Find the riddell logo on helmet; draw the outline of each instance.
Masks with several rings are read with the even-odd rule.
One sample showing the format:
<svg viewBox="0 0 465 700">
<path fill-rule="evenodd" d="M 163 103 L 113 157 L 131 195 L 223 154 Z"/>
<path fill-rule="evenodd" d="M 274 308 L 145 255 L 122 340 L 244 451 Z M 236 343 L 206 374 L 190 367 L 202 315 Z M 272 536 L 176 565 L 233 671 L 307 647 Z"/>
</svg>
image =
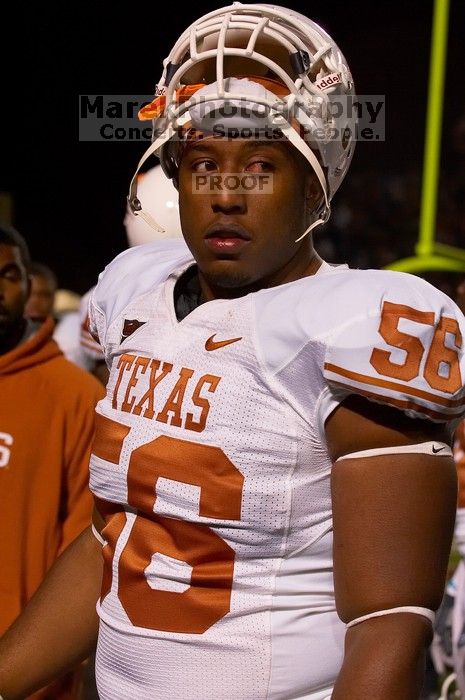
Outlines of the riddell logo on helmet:
<svg viewBox="0 0 465 700">
<path fill-rule="evenodd" d="M 321 90 L 325 90 L 330 88 L 342 82 L 342 76 L 340 72 L 338 73 L 333 73 L 315 82 L 315 86 Z"/>
</svg>

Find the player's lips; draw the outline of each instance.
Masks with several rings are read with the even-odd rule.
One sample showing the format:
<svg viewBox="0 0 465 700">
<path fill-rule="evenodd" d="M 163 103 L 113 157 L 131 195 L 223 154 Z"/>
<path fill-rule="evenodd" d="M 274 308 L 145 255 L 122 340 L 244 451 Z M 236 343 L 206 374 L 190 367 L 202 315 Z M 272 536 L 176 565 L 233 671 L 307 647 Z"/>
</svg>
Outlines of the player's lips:
<svg viewBox="0 0 465 700">
<path fill-rule="evenodd" d="M 205 244 L 212 252 L 219 253 L 237 253 L 250 242 L 251 238 L 250 234 L 241 226 L 235 223 L 228 223 L 222 224 L 216 223 L 208 228 L 204 236 Z"/>
</svg>

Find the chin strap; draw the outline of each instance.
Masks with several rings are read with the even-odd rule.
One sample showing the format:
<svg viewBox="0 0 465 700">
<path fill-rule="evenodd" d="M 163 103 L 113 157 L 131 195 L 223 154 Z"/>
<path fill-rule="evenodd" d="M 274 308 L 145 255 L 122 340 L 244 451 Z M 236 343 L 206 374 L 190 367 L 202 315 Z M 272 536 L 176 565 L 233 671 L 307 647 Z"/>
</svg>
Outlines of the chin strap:
<svg viewBox="0 0 465 700">
<path fill-rule="evenodd" d="M 315 221 L 306 229 L 302 235 L 295 240 L 295 244 L 299 242 L 311 231 L 318 226 L 327 222 L 330 216 L 330 210 L 329 208 L 324 211 L 324 215 Z"/>
<path fill-rule="evenodd" d="M 324 198 L 324 205 L 323 214 L 306 229 L 303 234 L 296 239 L 296 243 L 300 242 L 308 233 L 318 226 L 327 222 L 331 214 L 329 199 L 328 201 L 327 182 L 323 170 L 316 156 L 304 140 L 292 126 L 284 118 L 281 114 L 277 113 L 274 116 L 273 126 L 279 128 L 288 140 L 304 157 L 310 164 L 318 179 Z"/>
</svg>

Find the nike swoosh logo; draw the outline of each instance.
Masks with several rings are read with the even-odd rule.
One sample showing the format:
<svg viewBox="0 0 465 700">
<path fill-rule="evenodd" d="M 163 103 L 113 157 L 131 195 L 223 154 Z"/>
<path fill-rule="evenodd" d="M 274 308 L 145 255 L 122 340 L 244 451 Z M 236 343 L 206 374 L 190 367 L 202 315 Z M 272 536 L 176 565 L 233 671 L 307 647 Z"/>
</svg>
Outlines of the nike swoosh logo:
<svg viewBox="0 0 465 700">
<path fill-rule="evenodd" d="M 436 450 L 434 444 L 432 447 L 432 451 L 435 455 L 436 454 L 445 449 L 445 447 L 440 447 L 437 449 Z"/>
<path fill-rule="evenodd" d="M 243 337 L 234 338 L 225 340 L 217 341 L 214 340 L 216 334 L 214 334 L 206 340 L 205 345 L 205 349 L 208 351 L 213 351 L 233 343 L 240 341 Z"/>
</svg>

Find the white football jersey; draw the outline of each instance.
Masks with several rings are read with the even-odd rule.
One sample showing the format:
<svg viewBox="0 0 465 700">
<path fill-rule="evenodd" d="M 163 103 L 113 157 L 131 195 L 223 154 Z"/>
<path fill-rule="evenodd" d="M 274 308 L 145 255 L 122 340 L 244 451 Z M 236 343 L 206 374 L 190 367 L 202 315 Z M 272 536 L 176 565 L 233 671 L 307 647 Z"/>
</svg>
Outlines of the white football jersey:
<svg viewBox="0 0 465 700">
<path fill-rule="evenodd" d="M 354 270 L 326 265 L 314 276 L 230 300 L 217 299 L 201 305 L 178 322 L 172 295 L 177 278 L 194 262 L 183 241 L 162 241 L 130 249 L 118 256 L 101 275 L 90 302 L 91 331 L 98 336 L 110 369 L 106 398 L 97 405 L 97 428 L 91 463 L 91 488 L 107 524 L 103 531 L 105 570 L 98 610 L 101 619 L 96 672 L 100 699 L 177 700 L 322 700 L 329 695 L 342 661 L 345 627 L 336 614 L 332 573 L 331 465 L 323 425 L 333 409 L 351 392 L 394 406 L 414 415 L 455 425 L 464 411 L 463 317 L 450 299 L 423 280 L 403 273 Z"/>
</svg>

